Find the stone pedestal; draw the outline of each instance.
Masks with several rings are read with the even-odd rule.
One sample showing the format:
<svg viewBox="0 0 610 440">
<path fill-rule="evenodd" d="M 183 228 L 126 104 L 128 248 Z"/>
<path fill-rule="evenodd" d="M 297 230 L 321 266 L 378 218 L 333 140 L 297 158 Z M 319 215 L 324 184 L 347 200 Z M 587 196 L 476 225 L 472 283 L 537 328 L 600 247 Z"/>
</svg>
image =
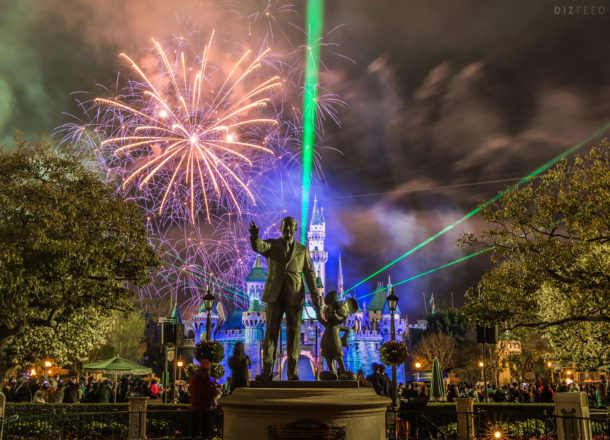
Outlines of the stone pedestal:
<svg viewBox="0 0 610 440">
<path fill-rule="evenodd" d="M 230 396 L 221 398 L 219 402 L 224 413 L 224 440 L 305 440 L 385 440 L 385 411 L 391 400 L 377 396 L 372 388 L 330 388 L 332 382 L 325 387 L 313 388 L 299 388 L 297 384 L 290 388 L 267 384 L 274 387 L 239 388 Z"/>
<path fill-rule="evenodd" d="M 458 438 L 460 440 L 467 440 L 475 438 L 474 413 L 474 398 L 457 398 L 456 407 L 457 416 Z"/>
<path fill-rule="evenodd" d="M 146 439 L 146 428 L 147 404 L 149 397 L 133 396 L 128 397 L 129 403 L 129 419 L 128 440 L 141 440 Z"/>
<path fill-rule="evenodd" d="M 557 437 L 561 440 L 592 440 L 592 429 L 587 396 L 585 392 L 576 393 L 572 392 L 557 392 L 554 397 L 555 409 L 557 420 Z"/>
</svg>

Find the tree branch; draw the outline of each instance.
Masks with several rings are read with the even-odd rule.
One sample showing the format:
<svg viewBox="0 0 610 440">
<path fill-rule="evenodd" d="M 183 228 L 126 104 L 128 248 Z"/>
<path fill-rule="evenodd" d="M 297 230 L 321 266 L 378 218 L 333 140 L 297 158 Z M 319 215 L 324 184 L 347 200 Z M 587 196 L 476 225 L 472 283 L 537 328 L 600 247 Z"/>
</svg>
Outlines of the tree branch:
<svg viewBox="0 0 610 440">
<path fill-rule="evenodd" d="M 28 319 L 27 323 L 31 325 L 46 326 L 51 326 L 55 320 L 55 319 L 62 309 L 61 308 L 57 308 L 52 311 L 47 319 L 36 318 L 32 318 Z"/>
<path fill-rule="evenodd" d="M 590 316 L 592 315 L 582 315 L 578 316 L 573 316 L 553 321 L 540 322 L 526 323 L 518 323 L 511 327 L 510 330 L 521 327 L 536 328 L 544 329 L 549 327 L 561 325 L 566 323 L 575 322 L 605 322 L 610 323 L 610 315 Z"/>
</svg>

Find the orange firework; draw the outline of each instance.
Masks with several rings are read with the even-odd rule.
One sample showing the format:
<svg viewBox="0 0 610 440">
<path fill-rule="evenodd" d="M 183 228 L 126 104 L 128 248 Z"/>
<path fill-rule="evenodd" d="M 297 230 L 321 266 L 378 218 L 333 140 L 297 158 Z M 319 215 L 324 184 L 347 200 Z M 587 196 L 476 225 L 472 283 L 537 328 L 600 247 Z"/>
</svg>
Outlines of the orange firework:
<svg viewBox="0 0 610 440">
<path fill-rule="evenodd" d="M 187 211 L 193 224 L 200 209 L 204 209 L 208 222 L 213 203 L 218 208 L 228 209 L 232 206 L 241 215 L 243 203 L 256 204 L 256 199 L 247 177 L 247 171 L 257 172 L 254 161 L 259 154 L 274 154 L 265 144 L 266 136 L 271 128 L 278 126 L 278 119 L 262 114 L 271 101 L 270 91 L 282 84 L 278 76 L 260 79 L 261 62 L 271 50 L 267 49 L 256 55 L 248 49 L 226 69 L 211 63 L 213 32 L 200 57 L 194 57 L 191 63 L 186 63 L 184 50 L 166 51 L 160 43 L 153 39 L 157 67 L 144 69 L 124 53 L 120 54 L 138 74 L 140 81 L 131 83 L 132 93 L 126 95 L 128 99 L 114 99 L 96 98 L 94 103 L 109 110 L 111 126 L 119 127 L 112 136 L 101 142 L 100 149 L 111 149 L 122 176 L 122 187 L 124 191 L 134 188 L 146 194 L 161 215 L 169 206 L 171 212 Z M 173 52 L 175 60 L 171 62 L 167 54 Z"/>
</svg>

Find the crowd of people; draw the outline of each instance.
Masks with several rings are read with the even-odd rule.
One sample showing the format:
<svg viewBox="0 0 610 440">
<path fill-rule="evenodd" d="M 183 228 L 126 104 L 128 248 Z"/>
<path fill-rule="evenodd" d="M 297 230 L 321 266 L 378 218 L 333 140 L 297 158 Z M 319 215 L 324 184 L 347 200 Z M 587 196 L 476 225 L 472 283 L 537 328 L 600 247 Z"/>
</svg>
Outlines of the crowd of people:
<svg viewBox="0 0 610 440">
<path fill-rule="evenodd" d="M 85 379 L 74 377 L 69 378 L 28 376 L 23 375 L 18 377 L 13 376 L 4 380 L 1 389 L 9 402 L 56 403 L 121 403 L 128 401 L 128 396 L 146 396 L 152 399 L 164 399 L 168 402 L 175 403 L 189 403 L 189 388 L 187 383 L 175 383 L 164 389 L 156 378 L 139 378 L 129 375 L 118 378 L 118 380 L 102 379 L 97 380 L 92 377 Z M 167 392 L 167 398 L 163 395 Z"/>
<path fill-rule="evenodd" d="M 500 386 L 488 384 L 486 390 L 482 383 L 474 384 L 462 382 L 458 385 L 454 384 L 444 384 L 446 392 L 446 400 L 453 403 L 458 398 L 472 398 L 477 402 L 497 402 L 520 403 L 552 403 L 554 399 L 554 394 L 558 392 L 586 392 L 590 407 L 610 407 L 610 391 L 608 383 L 604 374 L 602 374 L 599 381 L 579 384 L 572 381 L 564 381 L 551 383 L 544 381 L 523 384 L 513 383 Z M 372 373 L 365 377 L 364 371 L 358 370 L 357 379 L 361 387 L 372 387 L 379 396 L 391 397 L 392 381 L 386 372 L 384 365 L 373 364 Z M 397 396 L 401 399 L 408 401 L 418 399 L 428 400 L 430 393 L 430 383 L 413 382 L 398 385 Z"/>
<path fill-rule="evenodd" d="M 200 362 L 200 368 L 190 377 L 188 382 L 179 381 L 164 388 L 157 378 L 145 378 L 125 375 L 115 379 L 101 379 L 97 380 L 92 377 L 82 380 L 78 377 L 61 378 L 57 377 L 44 377 L 21 375 L 5 379 L 0 385 L 0 392 L 3 392 L 9 402 L 48 403 L 120 403 L 127 402 L 130 396 L 146 396 L 151 399 L 174 403 L 190 404 L 191 414 L 191 428 L 193 437 L 209 438 L 216 429 L 217 415 L 216 410 L 218 397 L 227 395 L 239 387 L 248 386 L 250 359 L 245 355 L 243 344 L 237 343 L 229 363 L 231 375 L 224 384 L 218 383 L 211 375 L 211 363 L 205 359 Z"/>
</svg>

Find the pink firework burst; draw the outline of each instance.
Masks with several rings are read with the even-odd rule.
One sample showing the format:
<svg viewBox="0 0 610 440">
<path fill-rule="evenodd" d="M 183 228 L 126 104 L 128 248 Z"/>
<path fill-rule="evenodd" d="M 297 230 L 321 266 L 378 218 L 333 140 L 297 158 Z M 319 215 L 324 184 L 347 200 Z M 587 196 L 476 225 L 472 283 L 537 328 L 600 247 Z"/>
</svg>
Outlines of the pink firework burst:
<svg viewBox="0 0 610 440">
<path fill-rule="evenodd" d="M 112 128 L 112 132 L 99 146 L 108 166 L 121 175 L 123 192 L 134 194 L 142 193 L 158 214 L 185 215 L 194 223 L 199 212 L 203 211 L 209 223 L 214 211 L 234 210 L 240 215 L 243 207 L 256 205 L 256 190 L 252 188 L 252 173 L 260 172 L 256 165 L 262 155 L 274 155 L 273 150 L 266 145 L 266 138 L 279 124 L 276 118 L 264 115 L 271 101 L 271 91 L 281 86 L 280 78 L 276 76 L 265 78 L 261 71 L 264 58 L 269 54 L 270 48 L 255 54 L 250 50 L 246 50 L 230 63 L 226 61 L 230 56 L 222 54 L 223 62 L 214 63 L 213 33 L 200 56 L 196 55 L 187 63 L 184 39 L 179 39 L 178 48 L 170 50 L 153 39 L 155 57 L 148 60 L 144 68 L 124 53 L 120 55 L 138 75 L 138 80 L 130 82 L 129 90 L 118 98 L 96 98 L 94 102 L 105 116 L 105 128 Z"/>
</svg>

